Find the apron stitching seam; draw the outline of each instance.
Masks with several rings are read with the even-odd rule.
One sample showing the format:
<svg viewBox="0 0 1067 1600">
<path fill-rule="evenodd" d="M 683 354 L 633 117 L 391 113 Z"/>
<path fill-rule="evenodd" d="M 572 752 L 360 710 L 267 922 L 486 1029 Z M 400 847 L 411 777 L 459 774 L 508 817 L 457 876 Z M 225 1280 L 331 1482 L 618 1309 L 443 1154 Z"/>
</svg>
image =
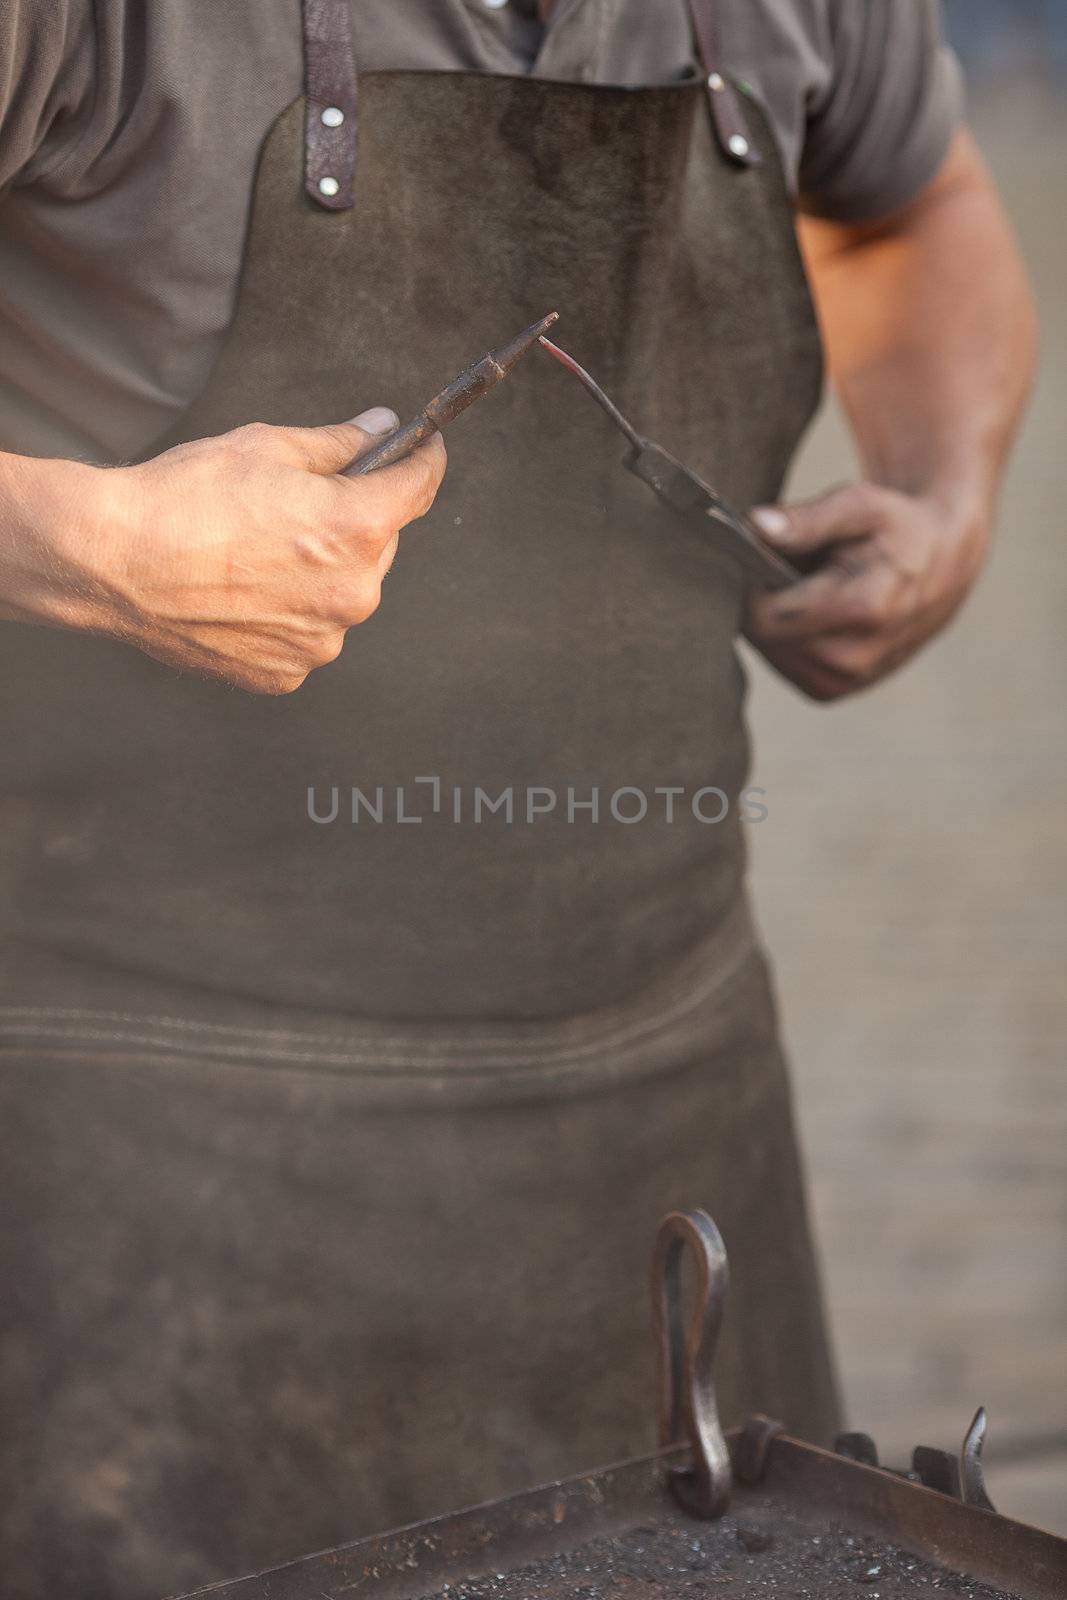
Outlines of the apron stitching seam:
<svg viewBox="0 0 1067 1600">
<path fill-rule="evenodd" d="M 568 1061 L 576 1062 L 591 1054 L 601 1055 L 606 1048 L 620 1049 L 640 1043 L 652 1030 L 667 1029 L 719 994 L 755 952 L 755 946 L 746 946 L 742 957 L 715 971 L 715 980 L 682 997 L 665 1010 L 634 1018 L 614 1031 L 559 1046 L 520 1047 L 502 1038 L 462 1040 L 447 1053 L 436 1053 L 432 1046 L 421 1052 L 391 1050 L 386 1040 L 371 1051 L 343 1048 L 327 1052 L 289 1049 L 268 1044 L 269 1030 L 197 1023 L 157 1016 L 44 1008 L 0 1008 L 0 1037 L 121 1042 L 202 1054 L 215 1050 L 233 1055 L 257 1055 L 275 1061 L 371 1066 L 378 1063 L 440 1071 L 465 1048 L 472 1056 L 493 1052 L 484 1070 L 493 1070 L 503 1058 L 507 1065 L 550 1065 Z M 181 1033 L 201 1035 L 190 1044 L 187 1039 L 168 1038 L 166 1034 L 128 1033 L 120 1029 L 88 1029 L 35 1027 L 31 1019 L 45 1020 L 52 1017 L 59 1021 L 123 1020 L 147 1028 L 172 1028 Z M 332 1036 L 302 1036 L 302 1043 L 342 1043 Z M 472 1063 L 465 1059 L 462 1071 L 474 1071 Z M 21 1028 L 16 1024 L 19 1018 L 28 1019 Z"/>
</svg>

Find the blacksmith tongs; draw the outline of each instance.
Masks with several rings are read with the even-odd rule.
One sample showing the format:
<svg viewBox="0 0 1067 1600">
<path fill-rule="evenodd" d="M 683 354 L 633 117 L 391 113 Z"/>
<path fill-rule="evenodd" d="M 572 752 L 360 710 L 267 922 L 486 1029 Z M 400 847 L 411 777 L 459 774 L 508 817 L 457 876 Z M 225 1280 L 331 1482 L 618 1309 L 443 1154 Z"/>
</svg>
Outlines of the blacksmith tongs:
<svg viewBox="0 0 1067 1600">
<path fill-rule="evenodd" d="M 716 547 L 729 552 L 756 583 L 765 588 L 781 589 L 797 581 L 803 575 L 768 546 L 750 521 L 731 507 L 698 475 L 657 444 L 641 436 L 591 376 L 577 361 L 542 334 L 539 341 L 543 348 L 575 376 L 624 434 L 632 447 L 624 464 L 680 516 L 703 533 L 714 532 Z"/>
</svg>

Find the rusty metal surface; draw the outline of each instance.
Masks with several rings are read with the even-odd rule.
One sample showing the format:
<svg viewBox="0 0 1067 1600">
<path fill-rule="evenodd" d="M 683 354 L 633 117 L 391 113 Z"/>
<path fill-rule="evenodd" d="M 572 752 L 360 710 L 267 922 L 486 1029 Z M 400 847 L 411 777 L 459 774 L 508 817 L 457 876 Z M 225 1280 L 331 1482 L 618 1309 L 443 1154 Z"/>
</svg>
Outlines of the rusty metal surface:
<svg viewBox="0 0 1067 1600">
<path fill-rule="evenodd" d="M 450 423 L 505 378 L 521 358 L 558 319 L 558 312 L 552 312 L 505 344 L 490 352 L 471 365 L 433 398 L 413 420 L 397 428 L 374 447 L 356 459 L 345 472 L 348 477 L 360 476 L 402 460 L 427 439 Z"/>
<path fill-rule="evenodd" d="M 991 1512 L 996 1510 L 986 1490 L 981 1455 L 987 1429 L 987 1415 L 984 1407 L 980 1407 L 974 1416 L 958 1456 L 940 1448 L 920 1445 L 913 1450 L 909 1477 L 926 1487 Z M 839 1436 L 835 1443 L 835 1453 L 876 1468 L 880 1464 L 876 1446 L 868 1433 L 850 1432 Z"/>
<path fill-rule="evenodd" d="M 729 1514 L 712 1524 L 688 1518 L 674 1503 L 666 1487 L 665 1470 L 685 1463 L 685 1452 L 669 1452 L 537 1489 L 515 1497 L 301 1560 L 276 1570 L 198 1591 L 225 1600 L 335 1600 L 356 1595 L 381 1600 L 583 1600 L 659 1600 L 659 1596 L 800 1597 L 806 1592 L 823 1600 L 901 1600 L 923 1590 L 981 1600 L 1062 1600 L 1067 1593 L 1067 1542 L 888 1474 L 780 1435 L 767 1442 L 763 1482 L 736 1486 Z"/>
</svg>

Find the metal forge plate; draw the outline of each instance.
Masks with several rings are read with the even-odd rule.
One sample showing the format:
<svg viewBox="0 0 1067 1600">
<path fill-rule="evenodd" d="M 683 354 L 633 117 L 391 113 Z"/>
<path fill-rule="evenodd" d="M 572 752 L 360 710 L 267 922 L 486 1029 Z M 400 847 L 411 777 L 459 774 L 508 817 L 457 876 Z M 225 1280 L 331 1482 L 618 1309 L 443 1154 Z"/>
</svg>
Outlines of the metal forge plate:
<svg viewBox="0 0 1067 1600">
<path fill-rule="evenodd" d="M 764 1477 L 757 1487 L 736 1484 L 728 1513 L 716 1522 L 698 1521 L 678 1510 L 664 1480 L 666 1465 L 686 1462 L 686 1450 L 672 1450 L 300 1560 L 279 1569 L 198 1591 L 225 1600 L 424 1600 L 687 1600 L 907 1600 L 921 1594 L 979 1600 L 1067 1600 L 1067 1542 L 892 1475 L 779 1435 L 768 1447 Z"/>
</svg>

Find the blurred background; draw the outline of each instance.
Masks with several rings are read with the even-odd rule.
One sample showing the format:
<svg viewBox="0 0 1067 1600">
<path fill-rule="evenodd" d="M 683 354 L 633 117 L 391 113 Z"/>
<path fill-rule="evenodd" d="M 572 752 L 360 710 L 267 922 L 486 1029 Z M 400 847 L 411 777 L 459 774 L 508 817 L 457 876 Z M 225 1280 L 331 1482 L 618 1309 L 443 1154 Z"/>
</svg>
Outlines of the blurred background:
<svg viewBox="0 0 1067 1600">
<path fill-rule="evenodd" d="M 971 120 L 1018 227 L 1039 295 L 1044 355 L 1039 388 L 1008 484 L 994 553 L 981 588 L 949 634 L 884 687 L 833 709 L 808 705 L 754 662 L 752 716 L 770 819 L 751 832 L 758 905 L 777 964 L 850 1423 L 873 1433 L 887 1462 L 902 1465 L 916 1442 L 957 1447 L 979 1401 L 989 1407 L 988 1483 L 998 1509 L 1067 1535 L 1067 744 L 1067 586 L 1064 425 L 1067 417 L 1067 0 L 948 0 L 946 24 L 969 73 Z M 791 487 L 812 494 L 856 471 L 834 408 L 822 416 Z"/>
</svg>

